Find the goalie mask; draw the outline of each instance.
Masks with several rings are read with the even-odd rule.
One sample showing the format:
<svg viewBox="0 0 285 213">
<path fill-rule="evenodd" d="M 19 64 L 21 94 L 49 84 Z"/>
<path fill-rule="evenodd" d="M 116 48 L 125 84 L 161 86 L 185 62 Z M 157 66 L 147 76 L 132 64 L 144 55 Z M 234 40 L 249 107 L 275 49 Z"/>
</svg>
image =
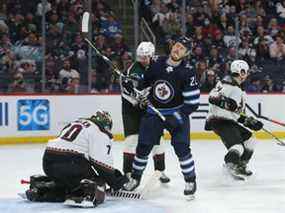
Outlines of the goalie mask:
<svg viewBox="0 0 285 213">
<path fill-rule="evenodd" d="M 96 115 L 93 115 L 88 119 L 97 125 L 103 130 L 109 132 L 111 131 L 112 127 L 113 124 L 112 119 L 110 115 L 107 111 L 103 111 L 99 110 L 94 114 Z"/>
</svg>

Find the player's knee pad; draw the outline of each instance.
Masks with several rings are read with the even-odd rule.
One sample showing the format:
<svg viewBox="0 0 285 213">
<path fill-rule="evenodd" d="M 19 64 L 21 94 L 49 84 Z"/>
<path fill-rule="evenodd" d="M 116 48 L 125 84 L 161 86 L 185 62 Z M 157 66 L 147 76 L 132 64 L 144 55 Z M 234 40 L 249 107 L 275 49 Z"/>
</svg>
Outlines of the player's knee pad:
<svg viewBox="0 0 285 213">
<path fill-rule="evenodd" d="M 243 145 L 239 144 L 236 144 L 232 146 L 228 149 L 227 155 L 226 153 L 224 160 L 225 160 L 225 163 L 232 163 L 236 164 L 239 163 L 240 159 L 244 152 L 244 148 Z"/>
<path fill-rule="evenodd" d="M 154 145 L 152 151 L 153 156 L 163 154 L 165 152 L 165 148 L 163 144 L 159 144 L 161 145 Z"/>
<path fill-rule="evenodd" d="M 30 177 L 30 187 L 26 192 L 27 199 L 31 201 L 42 202 L 63 202 L 65 199 L 66 193 L 65 189 L 61 186 L 57 185 L 55 181 L 46 176 L 40 175 L 34 175 Z"/>
<path fill-rule="evenodd" d="M 124 152 L 127 153 L 134 153 L 136 152 L 136 148 L 138 143 L 138 135 L 131 135 L 127 137 L 126 137 L 125 141 L 125 145 Z"/>
</svg>

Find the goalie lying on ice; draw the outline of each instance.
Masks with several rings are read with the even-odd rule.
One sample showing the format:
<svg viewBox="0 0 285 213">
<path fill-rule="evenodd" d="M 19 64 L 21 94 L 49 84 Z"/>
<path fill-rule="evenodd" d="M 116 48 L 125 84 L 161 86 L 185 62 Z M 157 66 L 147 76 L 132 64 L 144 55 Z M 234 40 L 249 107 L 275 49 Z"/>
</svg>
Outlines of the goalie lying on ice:
<svg viewBox="0 0 285 213">
<path fill-rule="evenodd" d="M 89 118 L 76 120 L 64 127 L 57 138 L 49 141 L 46 148 L 43 158 L 43 170 L 47 176 L 31 176 L 30 189 L 26 191 L 27 199 L 34 201 L 65 202 L 70 205 L 74 205 L 86 207 L 92 207 L 104 202 L 105 192 L 105 184 L 109 185 L 112 190 L 119 190 L 127 182 L 127 178 L 123 176 L 119 170 L 113 168 L 112 151 L 112 136 L 111 132 L 112 124 L 112 120 L 108 112 L 102 111 L 98 111 Z"/>
<path fill-rule="evenodd" d="M 216 87 L 209 93 L 209 101 L 210 105 L 205 127 L 206 130 L 213 130 L 221 139 L 228 150 L 224 158 L 225 166 L 230 173 L 232 175 L 237 179 L 244 180 L 246 176 L 252 175 L 251 171 L 247 169 L 247 165 L 252 157 L 254 151 L 253 142 L 251 139 L 253 133 L 247 129 L 258 131 L 264 126 L 261 122 L 252 117 L 248 117 L 244 115 L 245 107 L 245 92 L 242 90 L 241 85 L 247 78 L 249 69 L 247 62 L 240 60 L 236 60 L 231 63 L 231 75 L 226 77 L 221 81 L 217 83 Z"/>
</svg>

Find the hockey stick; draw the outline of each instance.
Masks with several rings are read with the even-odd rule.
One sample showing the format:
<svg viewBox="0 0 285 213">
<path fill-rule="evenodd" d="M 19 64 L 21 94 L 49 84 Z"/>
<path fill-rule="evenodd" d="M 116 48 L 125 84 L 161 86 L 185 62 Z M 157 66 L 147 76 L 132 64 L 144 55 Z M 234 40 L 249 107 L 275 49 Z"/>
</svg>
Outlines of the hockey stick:
<svg viewBox="0 0 285 213">
<path fill-rule="evenodd" d="M 285 127 L 285 123 L 283 123 L 279 121 L 274 120 L 264 116 L 260 116 L 260 118 L 264 119 L 271 122 L 279 125 Z"/>
<path fill-rule="evenodd" d="M 142 199 L 145 199 L 149 194 L 151 190 L 158 181 L 159 183 L 159 177 L 161 176 L 161 172 L 159 170 L 155 170 L 151 177 L 148 179 L 145 185 L 141 191 L 141 195 Z"/>
<path fill-rule="evenodd" d="M 90 41 L 85 35 L 85 40 L 95 51 L 96 55 L 102 58 L 115 72 L 117 74 L 120 76 L 125 77 L 119 70 L 111 61 L 111 60 L 100 52 L 96 47 L 92 41 Z M 89 32 L 89 23 L 90 13 L 88 12 L 84 12 L 83 16 L 82 21 L 81 31 L 86 34 L 87 33 Z"/>
<path fill-rule="evenodd" d="M 285 123 L 272 119 L 262 115 L 260 115 L 253 110 L 247 103 L 246 106 L 249 110 L 251 112 L 258 118 L 260 118 L 268 121 L 279 125 L 285 127 Z"/>
<path fill-rule="evenodd" d="M 268 130 L 263 127 L 262 126 L 262 130 L 273 137 L 277 142 L 275 143 L 281 146 L 285 146 L 285 142 L 284 142 L 281 140 L 270 131 Z M 244 113 L 239 113 L 240 116 L 244 116 L 247 117 Z M 236 114 L 238 114 L 237 112 Z M 257 115 L 256 117 L 258 117 Z"/>
<path fill-rule="evenodd" d="M 275 143 L 281 146 L 285 146 L 285 142 L 281 140 L 271 132 L 263 127 L 262 130 L 270 135 L 278 142 Z"/>
<path fill-rule="evenodd" d="M 96 47 L 92 41 L 85 37 L 85 41 L 95 50 L 96 55 L 100 57 L 111 67 L 113 71 L 121 77 L 128 78 L 127 76 L 126 76 L 122 73 L 120 71 L 112 62 L 109 58 L 102 54 Z M 84 12 L 82 20 L 82 24 L 81 29 L 83 33 L 88 33 L 89 29 L 89 19 L 90 15 L 89 12 Z M 158 109 L 155 108 L 152 104 L 148 103 L 147 106 L 151 108 L 162 120 L 163 121 L 167 120 L 166 119 L 161 113 Z M 137 94 L 142 95 L 142 91 L 135 89 L 134 90 Z"/>
</svg>

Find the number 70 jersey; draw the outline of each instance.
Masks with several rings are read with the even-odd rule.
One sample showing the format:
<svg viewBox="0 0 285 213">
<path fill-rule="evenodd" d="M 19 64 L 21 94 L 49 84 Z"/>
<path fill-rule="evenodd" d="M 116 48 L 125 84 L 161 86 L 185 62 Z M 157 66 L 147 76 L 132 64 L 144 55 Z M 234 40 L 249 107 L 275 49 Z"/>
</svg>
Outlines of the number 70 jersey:
<svg viewBox="0 0 285 213">
<path fill-rule="evenodd" d="M 107 134 L 103 133 L 98 127 L 97 125 L 90 121 L 85 119 L 81 119 L 70 123 L 66 126 L 63 129 L 58 137 L 49 141 L 47 145 L 47 149 L 51 149 L 60 152 L 83 154 L 87 160 L 91 159 L 97 161 L 98 163 L 102 163 L 112 167 L 113 165 L 113 159 L 111 147 L 112 147 L 112 141 Z"/>
</svg>

